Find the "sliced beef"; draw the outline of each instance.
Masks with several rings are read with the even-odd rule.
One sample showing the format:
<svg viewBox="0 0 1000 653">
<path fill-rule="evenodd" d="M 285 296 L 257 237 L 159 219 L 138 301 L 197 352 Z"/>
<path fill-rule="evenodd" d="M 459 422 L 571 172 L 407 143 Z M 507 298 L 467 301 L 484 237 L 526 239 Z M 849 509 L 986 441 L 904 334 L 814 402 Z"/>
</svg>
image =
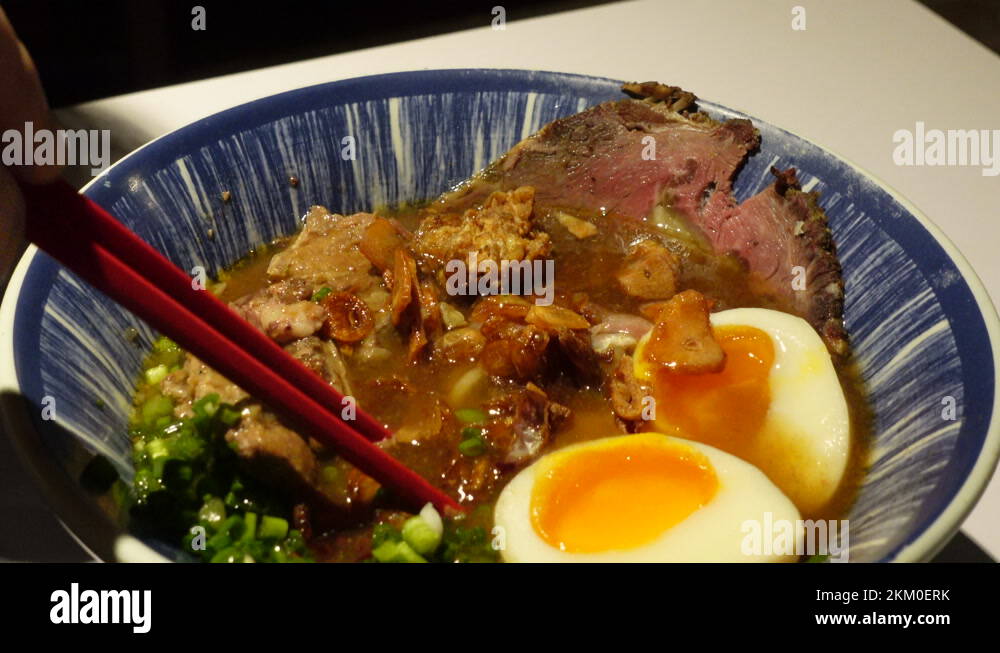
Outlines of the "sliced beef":
<svg viewBox="0 0 1000 653">
<path fill-rule="evenodd" d="M 760 138 L 748 120 L 737 119 L 719 123 L 700 113 L 687 113 L 671 107 L 686 108 L 685 103 L 624 100 L 605 103 L 552 123 L 519 144 L 479 176 L 442 198 L 442 205 L 454 209 L 480 204 L 491 192 L 533 185 L 537 205 L 606 212 L 626 217 L 646 218 L 657 204 L 665 204 L 683 215 L 697 216 L 703 210 L 715 211 L 731 209 L 731 179 L 749 152 L 756 148 Z"/>
<path fill-rule="evenodd" d="M 331 213 L 322 206 L 313 206 L 307 215 L 302 230 L 289 247 L 273 256 L 266 272 L 271 280 L 301 279 L 317 287 L 324 286 L 336 291 L 351 291 L 359 294 L 378 283 L 378 277 L 372 273 L 372 264 L 360 250 L 359 244 L 367 228 L 375 218 L 371 214 L 363 213 L 346 216 Z"/>
<path fill-rule="evenodd" d="M 847 354 L 848 344 L 842 320 L 844 291 L 840 265 L 825 214 L 817 204 L 818 194 L 802 192 L 794 168 L 783 171 L 771 168 L 777 180 L 768 188 L 741 204 L 736 212 L 721 219 L 705 222 L 702 227 L 719 251 L 733 251 L 746 260 L 752 272 L 756 290 L 772 297 L 775 302 L 807 320 L 818 330 L 831 350 L 839 354 Z"/>
<path fill-rule="evenodd" d="M 697 99 L 695 95 L 680 88 L 652 81 L 643 83 L 636 82 L 623 84 L 622 91 L 636 99 L 644 99 L 664 104 L 669 110 L 677 112 L 684 111 L 693 105 Z"/>
<path fill-rule="evenodd" d="M 517 145 L 478 176 L 438 200 L 439 211 L 458 211 L 481 203 L 492 193 L 530 185 L 536 189 L 535 203 L 538 207 L 608 213 L 623 217 L 664 221 L 696 236 L 718 254 L 734 253 L 744 258 L 760 292 L 773 298 L 777 307 L 804 317 L 819 331 L 833 352 L 845 353 L 848 348 L 842 324 L 842 282 L 825 216 L 811 193 L 801 193 L 792 171 L 780 172 L 777 184 L 738 207 L 732 195 L 732 180 L 745 158 L 759 145 L 759 134 L 748 120 L 734 119 L 718 122 L 694 109 L 694 96 L 675 87 L 647 82 L 626 85 L 624 90 L 635 98 L 604 103 L 550 124 Z M 806 268 L 806 288 L 799 290 L 790 285 L 797 265 Z"/>
</svg>

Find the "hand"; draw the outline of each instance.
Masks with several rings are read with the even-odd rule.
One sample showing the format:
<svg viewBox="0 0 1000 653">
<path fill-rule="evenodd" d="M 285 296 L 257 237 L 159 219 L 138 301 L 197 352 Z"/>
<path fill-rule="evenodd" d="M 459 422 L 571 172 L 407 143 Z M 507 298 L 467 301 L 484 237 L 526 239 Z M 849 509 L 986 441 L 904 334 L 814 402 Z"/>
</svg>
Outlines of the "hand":
<svg viewBox="0 0 1000 653">
<path fill-rule="evenodd" d="M 9 129 L 23 132 L 25 122 L 33 122 L 35 130 L 51 128 L 47 103 L 34 65 L 25 47 L 19 40 L 2 8 L 0 8 L 0 75 L 4 88 L 0 96 L 0 134 Z M 17 185 L 17 180 L 27 183 L 44 183 L 54 180 L 59 174 L 58 167 L 26 165 L 9 168 L 0 166 L 0 283 L 5 279 L 23 245 L 24 223 L 24 204 Z"/>
</svg>

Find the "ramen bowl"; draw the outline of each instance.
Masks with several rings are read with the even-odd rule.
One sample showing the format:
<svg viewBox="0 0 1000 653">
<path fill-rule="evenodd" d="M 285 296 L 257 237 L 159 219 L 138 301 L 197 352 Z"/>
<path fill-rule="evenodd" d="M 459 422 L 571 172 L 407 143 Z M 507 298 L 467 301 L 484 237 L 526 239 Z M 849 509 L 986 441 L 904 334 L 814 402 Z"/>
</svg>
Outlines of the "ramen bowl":
<svg viewBox="0 0 1000 653">
<path fill-rule="evenodd" d="M 132 153 L 94 179 L 83 191 L 186 271 L 201 266 L 213 275 L 261 244 L 294 232 L 309 206 L 319 203 L 343 214 L 432 197 L 453 186 L 550 121 L 621 95 L 619 81 L 549 72 L 508 70 L 444 70 L 398 73 L 333 82 L 271 96 L 226 110 L 166 135 Z M 957 250 L 929 220 L 897 194 L 855 166 L 808 141 L 754 118 L 763 143 L 738 174 L 734 192 L 740 202 L 771 184 L 770 167 L 795 167 L 806 190 L 819 190 L 842 261 L 845 285 L 845 321 L 875 417 L 867 470 L 849 515 L 851 561 L 916 561 L 928 559 L 951 538 L 989 480 L 998 458 L 996 365 L 997 317 L 980 282 Z M 0 387 L 5 428 L 68 529 L 99 558 L 127 560 L 174 559 L 177 544 L 131 536 L 108 508 L 81 487 L 81 472 L 95 453 L 105 456 L 126 480 L 133 474 L 127 425 L 135 382 L 154 332 L 139 320 L 32 247 L 18 264 L 0 309 Z M 700 108 L 717 118 L 747 117 L 724 107 L 701 100 Z"/>
</svg>

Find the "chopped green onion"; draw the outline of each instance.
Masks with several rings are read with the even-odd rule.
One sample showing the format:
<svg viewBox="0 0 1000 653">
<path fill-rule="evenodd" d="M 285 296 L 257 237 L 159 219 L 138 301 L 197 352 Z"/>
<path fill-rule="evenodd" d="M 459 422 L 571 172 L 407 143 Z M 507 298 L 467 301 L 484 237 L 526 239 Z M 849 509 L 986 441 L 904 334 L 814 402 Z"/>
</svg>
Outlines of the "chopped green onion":
<svg viewBox="0 0 1000 653">
<path fill-rule="evenodd" d="M 484 432 L 482 428 L 474 427 L 464 427 L 461 431 L 462 439 L 481 438 Z"/>
<path fill-rule="evenodd" d="M 219 408 L 219 395 L 216 393 L 211 393 L 192 403 L 192 411 L 199 417 L 213 417 Z"/>
<path fill-rule="evenodd" d="M 234 426 L 240 419 L 242 415 L 242 411 L 228 404 L 221 404 L 217 413 L 218 418 L 221 423 L 228 427 Z"/>
<path fill-rule="evenodd" d="M 145 449 L 148 456 L 154 460 L 158 458 L 166 457 L 170 455 L 167 441 L 163 439 L 155 439 L 147 442 Z"/>
<path fill-rule="evenodd" d="M 215 528 L 226 519 L 226 512 L 225 507 L 221 499 L 217 497 L 211 497 L 202 506 L 198 514 L 199 522 L 206 524 L 210 527 Z"/>
<path fill-rule="evenodd" d="M 243 519 L 238 515 L 232 515 L 223 522 L 219 529 L 219 534 L 224 534 L 233 538 L 233 530 L 244 523 Z"/>
<path fill-rule="evenodd" d="M 465 423 L 474 424 L 482 424 L 486 421 L 487 415 L 483 410 L 475 408 L 464 408 L 455 411 L 456 418 Z"/>
<path fill-rule="evenodd" d="M 287 535 L 289 526 L 288 521 L 282 518 L 266 515 L 262 517 L 258 533 L 258 537 L 262 539 L 282 539 Z"/>
<path fill-rule="evenodd" d="M 168 445 L 171 455 L 184 460 L 193 460 L 199 457 L 203 453 L 205 446 L 203 442 L 191 432 L 182 432 L 170 440 Z"/>
<path fill-rule="evenodd" d="M 373 531 L 372 544 L 373 548 L 378 548 L 383 542 L 399 542 L 402 538 L 401 531 L 390 524 L 386 523 L 379 523 L 374 526 Z"/>
<path fill-rule="evenodd" d="M 441 533 L 436 531 L 424 518 L 418 515 L 410 518 L 405 523 L 402 529 L 402 536 L 405 543 L 409 544 L 412 549 L 417 553 L 423 555 L 428 555 L 432 553 L 437 549 L 441 542 Z"/>
<path fill-rule="evenodd" d="M 312 294 L 311 300 L 315 302 L 319 302 L 327 296 L 332 292 L 332 288 L 324 286 Z"/>
<path fill-rule="evenodd" d="M 398 542 L 386 541 L 372 551 L 372 555 L 375 560 L 381 563 L 424 563 L 428 561 L 412 549 L 410 545 L 405 542 Z"/>
<path fill-rule="evenodd" d="M 209 538 L 206 544 L 206 548 L 211 551 L 220 550 L 231 545 L 233 539 L 225 532 L 221 531 Z"/>
<path fill-rule="evenodd" d="M 486 444 L 481 435 L 481 430 L 477 430 L 477 434 L 464 438 L 458 446 L 459 452 L 466 456 L 473 457 L 481 455 L 486 452 Z M 466 429 L 463 429 L 463 437 L 465 434 Z"/>
<path fill-rule="evenodd" d="M 245 528 L 240 541 L 248 542 L 254 539 L 256 531 L 258 518 L 257 514 L 253 512 L 247 512 L 244 517 L 245 524 Z"/>
<path fill-rule="evenodd" d="M 167 418 L 167 424 L 173 412 L 173 403 L 170 398 L 160 395 L 155 395 L 147 400 L 142 406 L 141 412 L 143 423 L 154 427 L 162 418 Z"/>
<path fill-rule="evenodd" d="M 165 336 L 159 336 L 153 343 L 153 351 L 160 353 L 172 353 L 180 351 L 180 347 L 170 339 Z"/>
<path fill-rule="evenodd" d="M 151 385 L 158 385 L 169 373 L 167 366 L 164 364 L 160 364 L 145 371 L 145 380 Z"/>
<path fill-rule="evenodd" d="M 243 555 L 241 555 L 241 551 L 236 547 L 229 547 L 219 552 L 212 557 L 210 563 L 234 563 L 243 559 Z"/>
</svg>

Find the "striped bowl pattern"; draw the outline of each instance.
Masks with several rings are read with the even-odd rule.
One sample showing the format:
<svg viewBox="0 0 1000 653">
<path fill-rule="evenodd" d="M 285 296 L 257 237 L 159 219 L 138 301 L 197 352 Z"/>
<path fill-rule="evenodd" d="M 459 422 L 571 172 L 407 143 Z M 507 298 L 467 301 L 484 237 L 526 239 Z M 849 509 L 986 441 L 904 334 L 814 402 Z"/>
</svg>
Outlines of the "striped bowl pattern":
<svg viewBox="0 0 1000 653">
<path fill-rule="evenodd" d="M 434 196 L 464 179 L 547 122 L 620 95 L 617 81 L 548 72 L 477 70 L 451 70 L 391 74 L 320 85 L 269 97 L 219 113 L 161 138 L 135 152 L 97 178 L 85 192 L 187 271 L 202 265 L 211 276 L 260 244 L 295 231 L 308 206 L 320 203 L 342 214 Z M 846 281 L 846 320 L 875 412 L 876 427 L 868 474 L 851 514 L 851 560 L 866 561 L 922 558 L 941 546 L 977 497 L 995 462 L 997 435 L 991 427 L 996 396 L 992 339 L 996 317 L 977 282 L 944 238 L 895 196 L 850 165 L 809 142 L 755 119 L 763 144 L 738 175 L 735 191 L 741 201 L 771 184 L 770 166 L 796 167 L 806 190 L 819 190 L 838 246 Z M 75 478 L 89 451 L 106 454 L 126 477 L 131 475 L 126 422 L 133 387 L 152 331 L 39 252 L 28 253 L 4 302 L 14 330 L 3 334 L 12 350 L 15 381 L 6 390 L 21 393 L 33 412 L 29 429 L 19 428 L 16 439 L 34 439 L 51 465 L 41 473 Z M 738 113 L 704 101 L 700 107 L 717 117 L 743 117 Z M 37 418 L 47 396 L 55 400 L 56 421 Z M 122 335 L 131 326 L 140 332 L 139 346 Z M 147 543 L 170 556 L 166 543 Z M 957 418 L 944 418 L 953 400 Z"/>
</svg>

